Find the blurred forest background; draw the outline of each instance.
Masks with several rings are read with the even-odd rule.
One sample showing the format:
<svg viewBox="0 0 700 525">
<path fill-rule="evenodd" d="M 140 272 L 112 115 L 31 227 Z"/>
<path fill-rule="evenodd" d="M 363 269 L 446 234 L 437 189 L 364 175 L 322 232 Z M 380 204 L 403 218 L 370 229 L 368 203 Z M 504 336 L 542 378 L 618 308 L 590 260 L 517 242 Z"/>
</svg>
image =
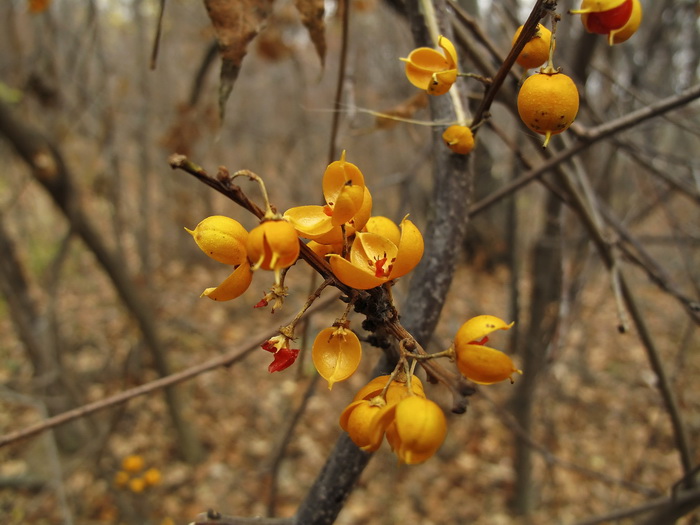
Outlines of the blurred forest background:
<svg viewBox="0 0 700 525">
<path fill-rule="evenodd" d="M 466 318 L 485 313 L 516 321 L 516 329 L 494 337 L 493 345 L 508 352 L 525 374 L 514 383 L 480 387 L 465 415 L 449 414 L 450 398 L 438 385 L 425 388 L 448 412 L 448 437 L 437 455 L 420 466 L 400 466 L 385 444 L 371 461 L 336 522 L 342 524 L 555 524 L 638 523 L 680 497 L 689 502 L 680 524 L 699 524 L 700 394 L 699 307 L 700 291 L 700 107 L 697 102 L 700 53 L 700 4 L 693 0 L 641 0 L 646 13 L 639 32 L 623 45 L 608 47 L 603 38 L 585 33 L 577 17 L 565 14 L 579 3 L 559 1 L 556 64 L 576 80 L 583 101 L 576 124 L 544 150 L 513 112 L 520 69 L 516 66 L 480 131 L 474 157 L 473 213 L 459 259 L 451 291 L 429 350 L 443 350 Z M 270 24 L 253 40 L 220 124 L 218 113 L 218 61 L 211 24 L 202 1 L 171 0 L 166 3 L 155 68 L 150 68 L 160 6 L 157 0 L 54 0 L 34 14 L 25 0 L 0 1 L 0 355 L 0 434 L 8 434 L 64 412 L 259 342 L 304 304 L 312 271 L 299 263 L 289 275 L 293 292 L 280 313 L 252 309 L 272 280 L 259 274 L 243 297 L 224 305 L 198 298 L 203 289 L 223 281 L 228 269 L 204 257 L 185 231 L 210 214 L 229 215 L 251 228 L 255 218 L 192 178 L 167 166 L 170 153 L 183 153 L 213 174 L 219 166 L 251 170 L 264 178 L 277 209 L 317 202 L 329 149 L 342 29 L 339 4 L 326 1 L 326 58 L 323 66 L 291 0 L 276 0 Z M 361 372 L 328 391 L 305 354 L 293 369 L 268 375 L 269 354 L 258 350 L 232 366 L 206 372 L 174 388 L 159 390 L 0 447 L 0 515 L 4 524 L 184 524 L 209 507 L 239 516 L 292 516 L 341 432 L 337 417 L 371 372 L 376 357 L 367 346 Z M 408 213 L 424 233 L 431 215 L 432 127 L 376 119 L 367 109 L 430 121 L 426 100 L 406 81 L 401 61 L 416 45 L 398 2 L 351 0 L 347 63 L 337 144 L 362 169 L 374 198 L 374 212 L 398 220 Z M 482 34 L 501 58 L 507 54 L 515 28 L 525 20 L 534 1 L 459 1 L 469 18 L 454 17 L 462 70 L 491 76 L 501 64 L 476 35 Z M 630 114 L 640 121 L 587 147 L 501 198 L 484 201 L 525 173 Z M 114 479 L 124 459 L 134 454 L 160 473 L 160 483 L 138 492 L 122 486 Z M 333 303 L 308 321 L 310 338 L 343 310 Z M 589 208 L 576 212 L 559 184 L 570 179 Z M 484 88 L 471 78 L 457 81 L 476 104 Z M 660 102 L 682 101 L 650 120 L 640 113 Z M 52 154 L 25 156 L 23 146 L 37 140 Z M 399 311 L 407 288 L 402 281 L 395 291 Z M 241 183 L 254 200 L 259 194 L 254 184 Z M 71 184 L 53 175 L 68 172 Z"/>
</svg>

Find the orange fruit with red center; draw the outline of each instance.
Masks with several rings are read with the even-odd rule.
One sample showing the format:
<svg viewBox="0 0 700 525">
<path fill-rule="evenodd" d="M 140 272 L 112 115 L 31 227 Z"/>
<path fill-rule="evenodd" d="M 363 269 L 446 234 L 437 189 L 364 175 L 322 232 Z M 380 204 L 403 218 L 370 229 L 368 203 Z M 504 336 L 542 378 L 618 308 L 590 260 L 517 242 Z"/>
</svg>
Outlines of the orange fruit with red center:
<svg viewBox="0 0 700 525">
<path fill-rule="evenodd" d="M 633 0 L 583 0 L 580 9 L 569 11 L 573 14 L 582 14 L 581 20 L 586 30 L 591 33 L 609 35 L 625 26 L 632 15 L 633 9 Z"/>
<path fill-rule="evenodd" d="M 632 13 L 629 19 L 625 25 L 619 29 L 610 32 L 609 39 L 609 44 L 619 44 L 629 39 L 638 29 L 641 23 L 643 15 L 643 12 L 641 4 L 639 0 L 632 0 L 633 4 Z"/>
</svg>

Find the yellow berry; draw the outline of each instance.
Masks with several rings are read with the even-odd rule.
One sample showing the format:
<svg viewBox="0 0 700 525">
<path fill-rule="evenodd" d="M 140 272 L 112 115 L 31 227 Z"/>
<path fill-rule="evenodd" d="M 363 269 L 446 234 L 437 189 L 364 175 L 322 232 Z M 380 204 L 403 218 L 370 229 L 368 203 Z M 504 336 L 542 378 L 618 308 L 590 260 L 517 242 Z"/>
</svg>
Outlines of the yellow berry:
<svg viewBox="0 0 700 525">
<path fill-rule="evenodd" d="M 247 247 L 248 257 L 252 264 L 253 269 L 261 268 L 265 270 L 280 270 L 288 267 L 295 263 L 298 257 L 300 249 L 298 235 L 293 225 L 285 220 L 266 220 L 249 232 Z"/>
<path fill-rule="evenodd" d="M 389 218 L 381 216 L 371 216 L 364 226 L 366 231 L 378 234 L 388 239 L 395 244 L 398 245 L 400 240 L 401 232 L 399 227 Z"/>
<path fill-rule="evenodd" d="M 541 24 L 538 24 L 536 33 L 531 40 L 526 43 L 516 60 L 517 63 L 526 69 L 530 69 L 538 67 L 542 65 L 548 60 L 549 56 L 551 37 L 551 31 Z M 522 30 L 522 24 L 516 31 L 512 40 L 512 45 L 514 45 Z"/>
<path fill-rule="evenodd" d="M 455 358 L 458 369 L 467 378 L 477 383 L 490 384 L 510 379 L 513 383 L 512 377 L 513 373 L 523 373 L 514 366 L 511 359 L 504 352 L 485 346 L 489 335 L 498 330 L 507 330 L 511 328 L 513 323 L 509 324 L 499 318 L 489 315 L 480 315 L 465 322 L 458 331 L 454 339 Z"/>
<path fill-rule="evenodd" d="M 135 473 L 141 471 L 144 465 L 144 460 L 142 456 L 138 455 L 129 455 L 124 458 L 122 462 L 122 469 L 127 472 L 131 473 Z"/>
<path fill-rule="evenodd" d="M 407 464 L 415 464 L 423 462 L 435 454 L 442 444 L 445 438 L 447 429 L 446 419 L 442 410 L 437 404 L 430 400 L 416 396 L 410 396 L 403 399 L 396 404 L 392 423 L 387 427 L 386 434 L 387 440 L 401 462 Z"/>
<path fill-rule="evenodd" d="M 446 93 L 457 78 L 457 55 L 456 50 L 452 42 L 443 36 L 439 36 L 438 43 L 443 50 L 443 54 L 431 48 L 423 47 L 413 50 L 407 58 L 402 58 L 406 65 L 405 73 L 409 81 L 415 86 L 426 91 L 430 95 L 441 95 Z"/>
<path fill-rule="evenodd" d="M 128 486 L 131 491 L 135 493 L 141 493 L 146 487 L 146 481 L 142 478 L 133 478 L 129 481 Z"/>
<path fill-rule="evenodd" d="M 194 230 L 184 229 L 192 235 L 195 241 L 202 251 L 215 260 L 222 263 L 232 265 L 240 265 L 246 258 L 246 244 L 248 236 L 247 230 L 237 221 L 229 217 L 217 215 L 208 217 L 201 221 Z"/>
<path fill-rule="evenodd" d="M 202 292 L 201 297 L 205 297 L 217 301 L 226 301 L 234 299 L 243 294 L 248 288 L 252 281 L 252 272 L 247 258 L 242 264 L 235 268 L 233 272 L 220 284 L 216 287 L 211 287 L 206 289 Z"/>
<path fill-rule="evenodd" d="M 349 436 L 356 445 L 363 450 L 368 452 L 372 452 L 377 450 L 381 444 L 384 435 L 383 431 L 379 431 L 375 425 L 376 416 L 382 412 L 383 406 L 382 404 L 375 403 L 371 400 L 362 399 L 353 402 L 345 408 L 340 417 L 340 425 L 343 430 L 347 432 Z"/>
<path fill-rule="evenodd" d="M 328 388 L 331 389 L 334 383 L 345 380 L 351 376 L 359 366 L 362 354 L 362 348 L 359 339 L 351 330 L 341 327 L 330 327 L 320 331 L 313 344 L 312 359 L 315 366 L 320 375 L 328 381 Z"/>
<path fill-rule="evenodd" d="M 354 401 L 365 400 L 369 400 L 379 395 L 382 391 L 389 380 L 390 375 L 383 375 L 374 378 L 358 391 L 354 398 Z M 387 392 L 387 402 L 394 402 L 411 395 L 407 388 L 407 384 L 394 379 L 390 385 Z M 411 378 L 411 386 L 414 394 L 425 398 L 423 384 L 418 377 L 414 375 Z"/>
<path fill-rule="evenodd" d="M 465 155 L 469 153 L 473 150 L 475 143 L 473 133 L 469 127 L 460 125 L 452 125 L 445 130 L 442 136 L 443 140 L 452 151 L 456 153 Z"/>
<path fill-rule="evenodd" d="M 162 478 L 161 473 L 157 468 L 150 468 L 144 472 L 143 477 L 144 480 L 147 485 L 151 486 L 160 484 Z"/>
<path fill-rule="evenodd" d="M 483 346 L 477 345 L 468 345 L 457 350 L 456 359 L 459 370 L 465 377 L 476 383 L 485 384 L 491 384 L 510 379 L 512 383 L 512 374 L 521 372 L 514 365 L 509 356 L 498 350 Z"/>
<path fill-rule="evenodd" d="M 552 135 L 563 132 L 572 124 L 576 117 L 579 105 L 579 95 L 575 84 L 571 78 L 561 73 L 544 73 L 540 72 L 527 78 L 519 91 L 517 103 L 519 115 L 524 123 L 532 130 L 545 136 L 544 147 L 546 147 Z"/>
</svg>

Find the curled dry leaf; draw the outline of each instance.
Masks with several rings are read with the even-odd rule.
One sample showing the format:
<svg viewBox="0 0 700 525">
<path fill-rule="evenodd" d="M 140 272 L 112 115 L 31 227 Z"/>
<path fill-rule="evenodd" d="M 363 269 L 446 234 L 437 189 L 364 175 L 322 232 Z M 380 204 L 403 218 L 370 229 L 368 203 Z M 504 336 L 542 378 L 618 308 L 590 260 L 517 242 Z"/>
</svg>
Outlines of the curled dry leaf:
<svg viewBox="0 0 700 525">
<path fill-rule="evenodd" d="M 260 31 L 272 11 L 272 0 L 238 0 L 234 1 L 224 0 L 203 0 L 215 31 L 218 46 L 222 59 L 219 93 L 219 112 L 222 122 L 225 114 L 225 105 L 239 73 L 242 61 L 247 52 L 247 47 L 250 42 Z"/>
<path fill-rule="evenodd" d="M 322 65 L 324 65 L 325 61 L 326 46 L 325 35 L 324 15 L 325 11 L 324 4 L 324 0 L 295 0 L 295 6 L 301 16 L 302 22 L 307 29 L 311 40 L 315 47 Z"/>
</svg>

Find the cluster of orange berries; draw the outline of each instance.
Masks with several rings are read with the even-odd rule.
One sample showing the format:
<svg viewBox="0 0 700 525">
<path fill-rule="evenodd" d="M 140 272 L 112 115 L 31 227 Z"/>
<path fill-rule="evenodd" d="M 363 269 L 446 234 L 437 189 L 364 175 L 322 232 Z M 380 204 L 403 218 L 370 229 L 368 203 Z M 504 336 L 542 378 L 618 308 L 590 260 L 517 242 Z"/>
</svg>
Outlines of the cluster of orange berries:
<svg viewBox="0 0 700 525">
<path fill-rule="evenodd" d="M 358 391 L 353 400 L 344 410 L 340 418 L 340 425 L 358 447 L 369 452 L 377 450 L 385 437 L 401 463 L 413 464 L 422 462 L 434 455 L 443 442 L 447 431 L 446 419 L 442 410 L 436 403 L 426 398 L 422 383 L 415 375 L 403 373 L 390 376 L 380 376 L 373 379 Z M 445 353 L 455 360 L 458 368 L 465 377 L 479 384 L 491 384 L 512 378 L 513 373 L 521 373 L 506 354 L 498 350 L 485 346 L 489 334 L 497 330 L 507 330 L 513 325 L 493 316 L 483 315 L 469 320 L 458 330 L 452 345 Z"/>
<path fill-rule="evenodd" d="M 572 79 L 553 67 L 552 60 L 555 44 L 553 33 L 542 24 L 538 24 L 535 35 L 526 43 L 516 60 L 526 70 L 543 66 L 537 73 L 527 78 L 520 88 L 517 104 L 520 117 L 530 129 L 545 136 L 544 144 L 545 148 L 551 137 L 568 129 L 575 119 L 579 109 L 579 95 L 575 84 Z M 412 84 L 432 95 L 442 95 L 448 92 L 460 74 L 457 65 L 458 61 L 455 46 L 446 38 L 441 35 L 437 42 L 443 53 L 431 48 L 421 47 L 413 50 L 407 58 L 401 58 L 405 63 L 405 74 Z M 570 11 L 571 14 L 580 14 L 583 25 L 588 32 L 606 35 L 610 45 L 622 43 L 630 38 L 640 26 L 642 17 L 642 8 L 639 0 L 583 0 L 580 9 Z M 471 128 L 460 123 L 448 127 L 443 134 L 444 143 L 455 153 L 468 154 L 474 149 L 474 136 Z M 524 26 L 520 26 L 513 35 L 512 46 L 516 43 Z"/>
<path fill-rule="evenodd" d="M 160 484 L 162 476 L 160 471 L 156 468 L 151 467 L 145 470 L 145 462 L 142 456 L 138 455 L 129 455 L 122 460 L 121 469 L 115 474 L 114 481 L 116 486 L 120 488 L 125 488 L 134 493 L 141 493 L 146 489 Z"/>
<path fill-rule="evenodd" d="M 288 292 L 284 282 L 287 270 L 299 259 L 301 242 L 319 257 L 326 259 L 335 278 L 347 287 L 362 291 L 391 284 L 394 280 L 407 274 L 418 264 L 424 252 L 424 241 L 419 229 L 406 217 L 398 225 L 386 217 L 372 215 L 372 198 L 361 170 L 354 164 L 347 161 L 343 152 L 340 159 L 331 163 L 324 172 L 322 182 L 325 204 L 293 207 L 281 214 L 273 212 L 261 179 L 250 172 L 241 173 L 259 182 L 263 188 L 267 209 L 259 225 L 249 232 L 237 220 L 219 215 L 206 218 L 192 230 L 187 229 L 203 252 L 215 260 L 233 267 L 233 271 L 219 286 L 206 289 L 201 295 L 220 302 L 240 296 L 250 286 L 253 272 L 260 269 L 275 272 L 275 282 L 271 290 L 255 307 L 265 306 L 272 299 L 279 308 Z M 385 435 L 401 461 L 408 463 L 422 462 L 433 454 L 443 441 L 446 429 L 445 418 L 439 406 L 426 398 L 419 380 L 409 370 L 408 361 L 416 362 L 412 354 L 406 354 L 391 377 L 376 378 L 363 388 L 342 415 L 340 423 L 357 445 L 368 450 L 376 450 Z M 451 358 L 465 377 L 477 383 L 489 384 L 510 379 L 514 373 L 520 373 L 505 353 L 485 346 L 488 334 L 496 330 L 505 330 L 512 326 L 493 316 L 479 316 L 464 323 L 450 348 L 433 357 Z M 347 379 L 357 370 L 362 356 L 362 346 L 359 338 L 350 328 L 346 310 L 342 317 L 318 333 L 313 343 L 312 359 L 318 373 L 328 382 L 329 389 L 336 383 Z M 303 309 L 292 324 L 279 328 L 279 334 L 262 343 L 262 349 L 274 354 L 272 363 L 267 367 L 270 372 L 281 371 L 292 365 L 299 355 L 299 349 L 292 348 L 295 323 L 302 317 Z M 157 472 L 152 469 L 137 477 L 130 475 L 143 469 L 143 460 L 136 456 L 125 459 L 117 481 L 135 492 L 148 486 Z"/>
<path fill-rule="evenodd" d="M 274 271 L 275 282 L 270 290 L 255 307 L 263 307 L 274 301 L 272 311 L 281 306 L 288 290 L 283 282 L 283 271 L 295 264 L 300 255 L 300 239 L 306 239 L 306 246 L 320 257 L 327 259 L 336 278 L 342 283 L 354 289 L 365 290 L 385 284 L 409 273 L 420 261 L 424 248 L 423 238 L 417 227 L 405 217 L 399 225 L 384 216 L 371 216 L 372 198 L 361 171 L 355 164 L 347 161 L 343 152 L 340 159 L 327 166 L 322 179 L 322 189 L 325 201 L 324 205 L 307 205 L 290 208 L 283 214 L 274 213 L 268 203 L 266 212 L 259 225 L 249 232 L 235 219 L 219 215 L 206 218 L 193 230 L 187 229 L 203 252 L 219 262 L 233 266 L 233 271 L 219 286 L 206 289 L 201 295 L 220 302 L 237 298 L 251 285 L 253 272 L 258 269 Z M 320 374 L 331 384 L 349 377 L 358 366 L 361 353 L 359 341 L 343 317 L 332 327 L 321 331 L 314 344 L 313 359 Z M 281 371 L 293 364 L 300 352 L 290 346 L 294 338 L 293 327 L 283 327 L 278 335 L 263 343 L 262 348 L 275 355 L 268 371 Z"/>
</svg>

